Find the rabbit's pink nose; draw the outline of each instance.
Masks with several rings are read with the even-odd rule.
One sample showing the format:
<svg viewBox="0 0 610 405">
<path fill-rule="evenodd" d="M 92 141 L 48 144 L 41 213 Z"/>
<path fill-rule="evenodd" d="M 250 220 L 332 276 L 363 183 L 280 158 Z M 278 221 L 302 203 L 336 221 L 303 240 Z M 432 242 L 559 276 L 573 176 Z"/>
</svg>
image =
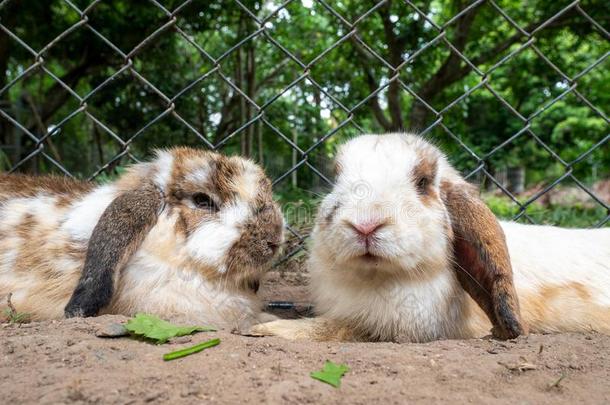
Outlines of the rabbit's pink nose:
<svg viewBox="0 0 610 405">
<path fill-rule="evenodd" d="M 358 223 L 350 223 L 351 227 L 361 236 L 366 237 L 370 236 L 374 233 L 380 228 L 384 225 L 383 222 L 377 221 L 365 221 Z"/>
</svg>

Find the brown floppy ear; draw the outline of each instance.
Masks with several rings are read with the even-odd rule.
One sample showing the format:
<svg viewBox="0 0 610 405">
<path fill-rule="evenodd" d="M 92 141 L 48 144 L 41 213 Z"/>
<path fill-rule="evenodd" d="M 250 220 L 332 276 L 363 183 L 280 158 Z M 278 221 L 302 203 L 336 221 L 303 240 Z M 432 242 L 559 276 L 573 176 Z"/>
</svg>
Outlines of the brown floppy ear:
<svg viewBox="0 0 610 405">
<path fill-rule="evenodd" d="M 114 283 L 120 271 L 140 245 L 148 232 L 156 223 L 159 213 L 162 209 L 164 201 L 162 191 L 152 184 L 146 184 L 137 189 L 125 192 L 118 196 L 105 210 L 94 229 L 88 243 L 85 263 L 81 276 L 70 300 L 65 309 L 65 317 L 88 316 L 95 316 L 104 307 L 110 303 L 114 289 Z"/>
<path fill-rule="evenodd" d="M 441 194 L 450 216 L 453 240 L 454 265 L 458 279 L 462 286 L 484 311 L 493 325 L 492 333 L 495 338 L 508 339 L 527 333 L 526 327 L 521 320 L 518 298 L 513 283 L 512 268 L 503 230 L 494 215 L 479 197 L 476 189 L 465 182 L 455 184 L 443 179 L 441 183 Z"/>
</svg>

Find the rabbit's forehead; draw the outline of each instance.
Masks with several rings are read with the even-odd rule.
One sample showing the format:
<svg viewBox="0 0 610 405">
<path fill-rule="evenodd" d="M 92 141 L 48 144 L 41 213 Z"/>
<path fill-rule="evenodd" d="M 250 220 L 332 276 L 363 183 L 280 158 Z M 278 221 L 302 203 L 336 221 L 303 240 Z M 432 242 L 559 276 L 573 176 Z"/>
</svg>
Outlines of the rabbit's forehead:
<svg viewBox="0 0 610 405">
<path fill-rule="evenodd" d="M 408 181 L 414 173 L 422 168 L 422 162 L 430 162 L 434 157 L 429 155 L 424 148 L 419 147 L 390 136 L 364 136 L 350 141 L 341 149 L 338 159 L 339 179 L 348 183 L 364 181 L 374 184 L 383 184 Z"/>
<path fill-rule="evenodd" d="M 223 200 L 231 200 L 236 199 L 247 202 L 254 200 L 266 189 L 262 186 L 264 182 L 264 177 L 261 170 L 250 161 L 237 157 L 230 157 L 208 152 L 202 152 L 198 154 L 174 154 L 171 164 L 161 159 L 159 174 L 171 168 L 169 184 L 170 188 L 180 188 L 192 191 L 203 189 L 216 195 Z"/>
</svg>

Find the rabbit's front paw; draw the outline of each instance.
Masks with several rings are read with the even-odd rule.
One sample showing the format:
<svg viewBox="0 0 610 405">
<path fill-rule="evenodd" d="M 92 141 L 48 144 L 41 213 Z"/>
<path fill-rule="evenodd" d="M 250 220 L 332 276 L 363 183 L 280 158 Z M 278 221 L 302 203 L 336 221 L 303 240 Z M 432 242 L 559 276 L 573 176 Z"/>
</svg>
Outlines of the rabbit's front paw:
<svg viewBox="0 0 610 405">
<path fill-rule="evenodd" d="M 255 325 L 248 331 L 247 335 L 252 336 L 278 336 L 286 339 L 293 340 L 304 337 L 303 334 L 304 331 L 303 326 L 304 326 L 301 320 L 278 320 Z"/>
</svg>

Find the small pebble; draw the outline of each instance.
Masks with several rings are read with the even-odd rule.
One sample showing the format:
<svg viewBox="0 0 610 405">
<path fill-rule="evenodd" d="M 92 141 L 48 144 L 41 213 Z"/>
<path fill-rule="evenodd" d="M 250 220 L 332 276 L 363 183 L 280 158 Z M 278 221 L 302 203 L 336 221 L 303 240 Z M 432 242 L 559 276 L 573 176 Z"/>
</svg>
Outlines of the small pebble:
<svg viewBox="0 0 610 405">
<path fill-rule="evenodd" d="M 123 360 L 131 360 L 135 359 L 135 357 L 134 353 L 130 352 L 124 352 L 126 353 L 122 353 L 120 357 L 122 361 Z"/>
<path fill-rule="evenodd" d="M 112 323 L 101 326 L 94 334 L 98 337 L 119 337 L 129 335 L 129 332 L 125 329 L 124 325 L 116 323 Z"/>
</svg>

